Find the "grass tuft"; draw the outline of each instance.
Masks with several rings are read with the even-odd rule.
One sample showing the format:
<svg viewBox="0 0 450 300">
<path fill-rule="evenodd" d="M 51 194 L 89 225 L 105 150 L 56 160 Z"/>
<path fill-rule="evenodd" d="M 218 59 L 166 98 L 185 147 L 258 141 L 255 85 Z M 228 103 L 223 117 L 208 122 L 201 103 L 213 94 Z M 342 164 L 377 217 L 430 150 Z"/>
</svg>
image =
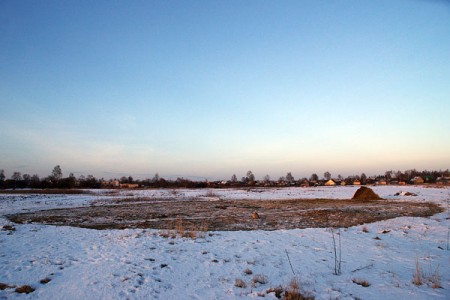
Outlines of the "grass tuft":
<svg viewBox="0 0 450 300">
<path fill-rule="evenodd" d="M 254 287 L 256 287 L 258 283 L 259 284 L 263 285 L 267 283 L 267 279 L 264 275 L 258 274 L 253 277 L 251 281 L 251 286 Z"/>
<path fill-rule="evenodd" d="M 281 299 L 282 295 L 284 291 L 282 287 L 280 286 L 273 288 L 269 288 L 266 292 L 267 294 L 272 293 L 274 293 L 276 298 Z"/>
<path fill-rule="evenodd" d="M 308 294 L 304 294 L 300 291 L 300 287 L 299 282 L 297 278 L 295 278 L 291 280 L 289 284 L 286 288 L 284 292 L 283 300 L 314 300 L 313 296 Z"/>
<path fill-rule="evenodd" d="M 352 282 L 359 285 L 363 287 L 369 287 L 370 285 L 371 284 L 367 281 L 362 279 L 352 279 Z"/>
<path fill-rule="evenodd" d="M 420 266 L 418 258 L 416 258 L 416 264 L 415 271 L 413 275 L 412 283 L 417 286 L 419 286 L 423 284 L 423 279 L 422 281 L 423 274 L 421 269 Z"/>
<path fill-rule="evenodd" d="M 242 288 L 246 288 L 247 286 L 247 284 L 241 279 L 237 278 L 235 281 L 235 287 Z"/>
<path fill-rule="evenodd" d="M 428 282 L 433 289 L 440 288 L 442 288 L 441 281 L 441 276 L 439 271 L 439 267 L 438 265 L 434 271 L 432 270 L 428 276 L 426 278 Z"/>
<path fill-rule="evenodd" d="M 184 221 L 180 218 L 177 218 L 177 220 L 168 224 L 170 228 L 174 228 L 173 230 L 169 229 L 160 231 L 159 236 L 166 238 L 173 238 L 173 239 L 178 237 L 195 239 L 200 238 L 205 238 L 208 230 L 208 226 L 206 221 L 202 221 L 199 227 L 192 223 Z"/>
</svg>

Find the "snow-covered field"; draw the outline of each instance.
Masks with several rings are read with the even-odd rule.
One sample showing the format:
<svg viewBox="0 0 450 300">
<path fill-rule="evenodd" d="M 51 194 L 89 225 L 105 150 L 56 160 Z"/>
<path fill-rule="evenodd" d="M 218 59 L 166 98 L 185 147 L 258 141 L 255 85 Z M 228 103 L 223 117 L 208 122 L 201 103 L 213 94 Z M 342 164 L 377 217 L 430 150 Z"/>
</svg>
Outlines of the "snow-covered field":
<svg viewBox="0 0 450 300">
<path fill-rule="evenodd" d="M 334 275 L 334 252 L 332 236 L 328 229 L 316 229 L 265 231 L 212 232 L 204 238 L 164 238 L 155 230 L 98 230 L 30 224 L 12 224 L 4 216 L 8 214 L 46 209 L 88 205 L 93 201 L 112 199 L 99 192 L 91 195 L 0 195 L 0 228 L 9 225 L 15 226 L 15 230 L 0 230 L 0 283 L 12 286 L 28 285 L 36 290 L 30 294 L 17 294 L 14 287 L 0 290 L 0 299 L 226 299 L 252 299 L 264 296 L 268 299 L 277 299 L 268 289 L 288 285 L 293 278 L 297 278 L 301 289 L 318 299 L 450 299 L 450 252 L 447 248 L 450 223 L 447 207 L 450 196 L 450 188 L 436 188 L 387 186 L 373 188 L 382 198 L 413 201 L 430 201 L 441 204 L 447 211 L 429 218 L 399 218 L 341 230 L 342 275 Z M 238 190 L 178 190 L 121 191 L 113 197 L 134 197 L 177 198 L 210 197 L 222 199 L 262 199 L 317 198 L 350 199 L 357 188 L 352 187 L 297 188 Z M 424 284 L 417 286 L 411 282 L 418 262 Z M 394 196 L 401 191 L 413 192 L 418 196 Z M 237 278 L 246 283 L 244 288 L 235 286 Z M 352 281 L 367 281 L 370 286 L 364 287 Z M 433 283 L 442 288 L 432 288 Z M 46 278 L 49 283 L 41 283 Z"/>
</svg>

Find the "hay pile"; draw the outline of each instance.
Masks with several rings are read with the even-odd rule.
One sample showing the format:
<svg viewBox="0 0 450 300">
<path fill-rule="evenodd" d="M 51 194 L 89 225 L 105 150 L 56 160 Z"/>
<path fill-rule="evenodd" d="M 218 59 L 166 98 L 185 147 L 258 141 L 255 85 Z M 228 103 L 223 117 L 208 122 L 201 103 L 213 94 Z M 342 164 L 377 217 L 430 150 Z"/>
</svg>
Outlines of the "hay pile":
<svg viewBox="0 0 450 300">
<path fill-rule="evenodd" d="M 367 187 L 363 186 L 356 191 L 352 199 L 357 200 L 381 200 L 382 198 L 378 195 L 371 189 Z"/>
</svg>

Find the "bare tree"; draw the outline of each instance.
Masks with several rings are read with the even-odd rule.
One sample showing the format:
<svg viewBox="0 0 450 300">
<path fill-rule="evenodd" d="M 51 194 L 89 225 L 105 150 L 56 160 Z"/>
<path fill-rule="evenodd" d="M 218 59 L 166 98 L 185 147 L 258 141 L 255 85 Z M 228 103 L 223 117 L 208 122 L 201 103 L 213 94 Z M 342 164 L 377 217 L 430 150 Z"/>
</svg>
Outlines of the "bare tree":
<svg viewBox="0 0 450 300">
<path fill-rule="evenodd" d="M 35 173 L 32 177 L 31 175 L 31 181 L 34 183 L 38 183 L 40 181 L 40 177 L 36 174 Z"/>
<path fill-rule="evenodd" d="M 153 178 L 152 181 L 152 182 L 157 183 L 155 182 L 159 182 L 160 178 L 159 174 L 157 173 L 156 173 Z"/>
<path fill-rule="evenodd" d="M 288 172 L 286 176 L 286 181 L 289 183 L 295 182 L 293 181 L 295 180 L 292 174 L 290 173 L 292 172 Z"/>
<path fill-rule="evenodd" d="M 5 181 L 5 177 L 6 179 L 3 168 L 1 171 L 0 169 L 0 182 L 1 182 Z"/>
<path fill-rule="evenodd" d="M 313 173 L 310 178 L 310 182 L 311 181 L 315 182 L 319 180 L 319 178 L 317 174 L 315 173 Z"/>
<path fill-rule="evenodd" d="M 330 180 L 331 179 L 331 175 L 329 171 L 327 171 L 324 173 L 324 177 L 326 180 Z"/>
<path fill-rule="evenodd" d="M 270 184 L 270 177 L 267 173 L 267 175 L 265 175 L 263 179 L 264 183 L 268 184 L 269 182 Z"/>
<path fill-rule="evenodd" d="M 11 178 L 13 181 L 14 179 L 14 190 L 17 186 L 17 182 L 21 180 L 21 173 L 19 172 L 14 172 Z"/>
<path fill-rule="evenodd" d="M 365 173 L 362 173 L 360 177 L 361 184 L 365 185 L 367 181 L 367 177 Z"/>
<path fill-rule="evenodd" d="M 388 182 L 392 177 L 393 173 L 392 169 L 391 171 L 386 171 L 385 174 L 385 178 Z"/>
<path fill-rule="evenodd" d="M 53 181 L 58 182 L 62 179 L 63 174 L 62 173 L 61 167 L 58 165 L 54 167 L 52 171 L 51 178 Z"/>
<path fill-rule="evenodd" d="M 14 172 L 12 176 L 11 177 L 12 180 L 16 181 L 20 181 L 22 177 L 21 178 L 21 173 L 19 172 Z"/>
<path fill-rule="evenodd" d="M 26 186 L 28 186 L 31 182 L 31 175 L 27 174 L 23 174 L 22 176 L 23 180 L 24 181 Z"/>
<path fill-rule="evenodd" d="M 231 177 L 231 181 L 232 183 L 236 183 L 237 181 L 237 177 L 234 173 Z"/>
<path fill-rule="evenodd" d="M 253 172 L 249 170 L 246 175 L 246 179 L 249 184 L 254 184 L 255 180 L 255 177 L 253 173 L 251 173 Z"/>
</svg>

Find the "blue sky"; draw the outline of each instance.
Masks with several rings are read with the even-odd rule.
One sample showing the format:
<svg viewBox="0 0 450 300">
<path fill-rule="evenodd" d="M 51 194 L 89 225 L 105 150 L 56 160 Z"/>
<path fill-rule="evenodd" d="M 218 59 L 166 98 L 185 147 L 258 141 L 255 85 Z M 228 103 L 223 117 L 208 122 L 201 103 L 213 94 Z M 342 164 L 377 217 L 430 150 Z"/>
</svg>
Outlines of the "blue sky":
<svg viewBox="0 0 450 300">
<path fill-rule="evenodd" d="M 14 171 L 45 176 L 59 163 L 65 176 L 70 172 L 108 178 L 129 175 L 139 178 L 151 177 L 157 172 L 164 177 L 230 178 L 234 172 L 240 179 L 250 169 L 259 179 L 268 174 L 275 179 L 289 171 L 297 178 L 329 170 L 332 175 L 379 174 L 391 169 L 450 169 L 450 5 L 448 1 L 399 0 L 395 1 L 112 1 L 10 1 L 0 1 L 0 169 L 4 169 L 8 178 Z"/>
</svg>

